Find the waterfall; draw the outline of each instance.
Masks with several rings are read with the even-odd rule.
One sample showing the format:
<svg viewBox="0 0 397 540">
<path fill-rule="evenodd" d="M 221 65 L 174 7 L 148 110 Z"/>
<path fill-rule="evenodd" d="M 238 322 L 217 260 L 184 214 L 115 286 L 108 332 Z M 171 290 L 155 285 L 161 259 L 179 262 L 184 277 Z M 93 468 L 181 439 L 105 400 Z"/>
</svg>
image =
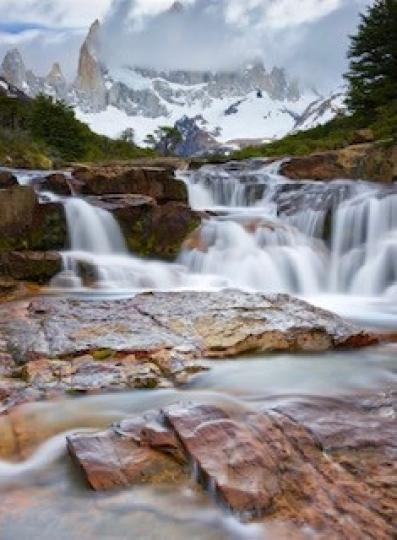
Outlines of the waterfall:
<svg viewBox="0 0 397 540">
<path fill-rule="evenodd" d="M 390 299 L 397 297 L 397 190 L 395 185 L 388 186 L 359 181 L 340 180 L 332 182 L 291 181 L 279 174 L 280 163 L 266 163 L 260 160 L 203 167 L 199 170 L 180 173 L 188 188 L 191 207 L 207 211 L 201 226 L 186 242 L 175 264 L 140 259 L 128 253 L 121 230 L 111 213 L 79 197 L 56 198 L 64 204 L 68 226 L 70 250 L 63 253 L 64 270 L 51 282 L 53 287 L 65 289 L 125 291 L 147 290 L 208 289 L 235 287 L 266 292 L 285 292 L 312 298 L 331 294 Z"/>
<path fill-rule="evenodd" d="M 89 203 L 81 198 L 73 197 L 62 198 L 50 195 L 51 200 L 57 200 L 63 203 L 67 222 L 70 250 L 62 253 L 63 269 L 51 282 L 51 287 L 55 289 L 82 291 L 95 289 L 104 291 L 125 292 L 156 289 L 171 290 L 188 288 L 198 289 L 203 286 L 210 289 L 217 288 L 227 285 L 226 281 L 216 276 L 203 276 L 190 273 L 183 266 L 155 261 L 143 260 L 128 253 L 120 227 L 110 212 Z"/>
<path fill-rule="evenodd" d="M 344 202 L 336 211 L 333 230 L 333 241 L 331 255 L 331 279 L 330 286 L 333 291 L 340 291 L 355 294 L 365 294 L 369 296 L 374 296 L 396 292 L 397 282 L 397 193 L 382 193 L 382 190 L 370 188 L 357 197 Z"/>
<path fill-rule="evenodd" d="M 185 173 L 182 177 L 188 186 L 192 207 L 211 210 L 212 217 L 204 222 L 196 242 L 188 242 L 178 260 L 192 271 L 223 276 L 239 286 L 264 291 L 280 291 L 308 296 L 327 293 L 374 297 L 385 296 L 397 296 L 397 186 L 376 185 L 360 181 L 339 180 L 334 182 L 290 181 L 278 174 L 280 163 L 264 164 L 259 161 L 244 163 L 231 163 L 224 166 L 207 166 L 198 171 Z"/>
</svg>

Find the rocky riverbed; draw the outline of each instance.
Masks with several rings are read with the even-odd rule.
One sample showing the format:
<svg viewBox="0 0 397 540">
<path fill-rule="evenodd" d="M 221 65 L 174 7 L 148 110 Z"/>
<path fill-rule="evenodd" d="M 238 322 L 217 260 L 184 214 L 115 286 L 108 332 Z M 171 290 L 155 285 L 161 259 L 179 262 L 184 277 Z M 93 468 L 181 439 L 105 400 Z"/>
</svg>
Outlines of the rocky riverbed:
<svg viewBox="0 0 397 540">
<path fill-rule="evenodd" d="M 209 367 L 201 359 L 232 357 L 245 353 L 274 352 L 316 352 L 339 348 L 354 348 L 377 344 L 378 338 L 345 322 L 337 316 L 286 295 L 272 295 L 250 294 L 231 289 L 217 293 L 199 292 L 150 293 L 139 295 L 127 300 L 95 301 L 61 298 L 39 298 L 0 305 L 1 369 L 0 390 L 1 410 L 5 412 L 21 402 L 54 397 L 66 393 L 86 393 L 122 390 L 133 388 L 158 388 L 184 383 L 194 374 Z"/>
</svg>

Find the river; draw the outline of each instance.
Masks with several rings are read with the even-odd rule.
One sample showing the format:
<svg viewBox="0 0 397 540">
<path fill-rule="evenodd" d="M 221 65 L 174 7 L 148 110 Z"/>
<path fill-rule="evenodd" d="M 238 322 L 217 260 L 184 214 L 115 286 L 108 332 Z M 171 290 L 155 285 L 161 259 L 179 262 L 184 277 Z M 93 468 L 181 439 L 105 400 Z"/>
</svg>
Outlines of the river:
<svg viewBox="0 0 397 540">
<path fill-rule="evenodd" d="M 205 212 L 201 230 L 187 243 L 174 264 L 142 260 L 128 254 L 117 225 L 109 214 L 78 198 L 61 198 L 66 210 L 72 249 L 63 254 L 64 270 L 53 281 L 47 292 L 91 298 L 101 296 L 118 297 L 149 289 L 193 289 L 208 290 L 230 287 L 269 292 L 278 291 L 289 292 L 330 308 L 370 328 L 397 330 L 397 191 L 394 187 L 342 180 L 330 183 L 309 182 L 293 183 L 279 176 L 277 164 L 255 162 L 206 167 L 198 171 L 179 173 L 188 186 L 191 206 Z M 25 405 L 19 414 L 31 433 L 45 433 L 35 453 L 20 463 L 0 462 L 0 490 L 2 505 L 0 528 L 2 540 L 101 539 L 122 540 L 128 538 L 151 540 L 189 538 L 197 540 L 289 538 L 289 531 L 282 525 L 245 524 L 216 506 L 211 493 L 204 494 L 196 489 L 193 481 L 178 489 L 140 487 L 102 496 L 88 491 L 66 454 L 64 433 L 77 429 L 103 428 L 131 413 L 142 412 L 178 401 L 218 404 L 232 410 L 272 408 L 291 401 L 308 400 L 314 405 L 327 398 L 336 399 L 369 391 L 382 391 L 396 386 L 397 350 L 393 343 L 361 351 L 330 353 L 318 355 L 276 355 L 212 362 L 210 371 L 199 375 L 183 390 L 140 391 Z M 86 288 L 79 274 L 80 262 L 88 262 L 95 270 L 95 288 Z"/>
</svg>

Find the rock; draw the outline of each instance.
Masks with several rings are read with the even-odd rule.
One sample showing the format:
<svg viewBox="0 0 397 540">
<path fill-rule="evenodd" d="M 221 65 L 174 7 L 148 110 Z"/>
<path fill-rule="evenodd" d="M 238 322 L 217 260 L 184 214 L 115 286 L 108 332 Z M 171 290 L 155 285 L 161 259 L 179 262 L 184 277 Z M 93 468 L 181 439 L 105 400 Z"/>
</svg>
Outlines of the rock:
<svg viewBox="0 0 397 540">
<path fill-rule="evenodd" d="M 385 142 L 356 144 L 337 150 L 301 157 L 292 158 L 282 164 L 279 172 L 288 178 L 295 180 L 304 180 L 308 179 L 328 181 L 341 178 L 371 180 L 391 183 L 397 178 L 397 144 Z"/>
<path fill-rule="evenodd" d="M 26 85 L 27 79 L 27 73 L 26 68 L 21 55 L 18 49 L 14 48 L 14 49 L 8 51 L 5 56 L 0 69 L 1 73 L 7 81 L 9 83 L 22 91 Z"/>
<path fill-rule="evenodd" d="M 89 485 L 96 490 L 106 490 L 134 485 L 149 484 L 177 484 L 187 481 L 189 470 L 180 463 L 184 458 L 184 454 L 180 444 L 173 431 L 161 424 L 157 418 L 159 413 L 145 414 L 145 418 L 136 418 L 124 421 L 102 433 L 73 435 L 68 437 L 68 448 L 71 455 L 81 468 Z"/>
<path fill-rule="evenodd" d="M 235 356 L 250 352 L 297 351 L 321 351 L 342 347 L 363 347 L 377 342 L 371 334 L 361 331 L 332 314 L 285 295 L 271 295 L 249 294 L 238 291 L 223 291 L 218 293 L 207 293 L 192 292 L 143 294 L 127 300 L 86 302 L 75 299 L 44 298 L 0 304 L 0 338 L 4 339 L 4 352 L 11 351 L 13 361 L 23 368 L 18 380 L 25 384 L 21 387 L 8 377 L 3 380 L 8 393 L 0 400 L 2 410 L 10 410 L 20 403 L 70 393 L 95 393 L 138 388 L 162 388 L 186 383 L 197 373 L 210 366 L 201 362 L 202 357 L 221 358 Z"/>
<path fill-rule="evenodd" d="M 36 250 L 41 251 L 62 249 L 66 246 L 67 240 L 66 220 L 62 204 L 58 203 L 39 204 L 37 197 L 32 187 L 19 186 L 0 191 L 0 213 L 2 217 L 0 225 L 0 251 L 29 250 Z"/>
<path fill-rule="evenodd" d="M 14 252 L 0 253 L 0 274 L 5 275 L 17 280 L 28 281 L 39 283 L 46 283 L 62 270 L 62 259 L 60 254 L 56 252 L 41 252 L 23 251 L 19 252 L 15 251 Z"/>
<path fill-rule="evenodd" d="M 56 61 L 53 65 L 50 71 L 45 79 L 45 83 L 47 87 L 52 90 L 54 97 L 58 99 L 66 99 L 67 97 L 68 87 L 67 82 L 62 72 L 60 65 Z M 48 94 L 50 92 L 47 90 Z"/>
<path fill-rule="evenodd" d="M 370 143 L 374 142 L 375 138 L 373 131 L 370 129 L 360 129 L 355 132 L 351 141 L 351 144 L 355 145 L 358 144 L 363 144 Z"/>
<path fill-rule="evenodd" d="M 183 181 L 175 179 L 170 170 L 158 167 L 135 167 L 118 165 L 114 166 L 107 166 L 87 168 L 80 168 L 74 171 L 73 176 L 79 181 L 81 193 L 85 195 L 133 194 L 148 196 L 161 203 L 172 201 L 188 203 L 187 189 Z"/>
<path fill-rule="evenodd" d="M 97 19 L 91 26 L 88 34 L 80 50 L 78 69 L 78 75 L 75 84 L 76 91 L 82 107 L 87 112 L 99 112 L 105 109 L 107 105 L 107 92 L 104 75 L 101 64 L 99 60 L 100 54 L 100 24 Z"/>
<path fill-rule="evenodd" d="M 65 175 L 60 173 L 54 173 L 40 180 L 39 184 L 41 191 L 49 191 L 58 195 L 64 196 L 68 196 L 72 195 L 70 186 L 67 179 Z"/>
<path fill-rule="evenodd" d="M 11 187 L 18 186 L 18 182 L 16 177 L 10 172 L 4 171 L 0 171 L 0 189 L 9 188 Z"/>
<path fill-rule="evenodd" d="M 32 222 L 37 201 L 33 188 L 22 186 L 2 190 L 0 190 L 0 213 L 1 217 L 0 230 L 0 251 L 11 249 L 23 249 L 27 247 L 27 239 L 30 233 L 30 226 Z"/>
<path fill-rule="evenodd" d="M 131 417 L 101 433 L 71 435 L 68 439 L 69 452 L 81 468 L 90 486 L 97 490 L 132 486 L 143 483 L 157 483 L 164 481 L 173 484 L 186 479 L 186 462 L 195 469 L 195 477 L 217 500 L 245 519 L 262 519 L 265 523 L 276 520 L 298 529 L 308 529 L 316 537 L 352 540 L 361 539 L 364 529 L 369 538 L 393 538 L 393 520 L 397 515 L 395 502 L 382 486 L 381 478 L 389 480 L 389 487 L 396 486 L 396 479 L 386 467 L 377 470 L 383 476 L 374 482 L 365 475 L 357 474 L 326 450 L 312 432 L 286 414 L 276 411 L 230 413 L 213 405 L 177 404 L 157 412 L 151 412 L 143 417 Z M 361 419 L 370 423 L 371 413 L 367 412 Z M 388 448 L 395 448 L 396 430 Z M 367 428 L 363 423 L 361 429 L 363 436 Z M 348 418 L 349 409 L 345 407 L 345 414 Z"/>
<path fill-rule="evenodd" d="M 338 163 L 336 153 L 328 152 L 327 153 L 315 154 L 309 156 L 293 158 L 282 164 L 280 169 L 280 173 L 288 178 L 295 180 L 306 180 L 310 179 L 317 180 L 329 180 L 339 178 L 346 178 L 346 175 L 343 169 Z"/>
<path fill-rule="evenodd" d="M 289 351 L 323 351 L 336 347 L 359 347 L 372 344 L 377 341 L 375 337 L 358 329 L 335 315 L 284 294 L 276 295 L 250 294 L 239 291 L 227 290 L 219 292 L 178 292 L 141 294 L 127 300 L 86 302 L 64 298 L 60 299 L 47 298 L 37 299 L 23 306 L 0 305 L 0 328 L 16 360 L 24 362 L 33 358 L 76 356 L 95 350 L 109 350 L 134 354 L 174 353 L 178 356 L 185 356 L 179 352 L 188 347 L 190 356 L 222 358 L 252 352 Z"/>
<path fill-rule="evenodd" d="M 120 226 L 127 246 L 132 253 L 139 256 L 172 260 L 179 254 L 182 245 L 186 238 L 201 224 L 201 215 L 183 203 L 173 202 L 158 205 L 153 198 L 140 195 L 108 195 L 100 197 L 89 197 L 88 201 L 92 204 L 99 206 L 112 213 Z"/>
</svg>

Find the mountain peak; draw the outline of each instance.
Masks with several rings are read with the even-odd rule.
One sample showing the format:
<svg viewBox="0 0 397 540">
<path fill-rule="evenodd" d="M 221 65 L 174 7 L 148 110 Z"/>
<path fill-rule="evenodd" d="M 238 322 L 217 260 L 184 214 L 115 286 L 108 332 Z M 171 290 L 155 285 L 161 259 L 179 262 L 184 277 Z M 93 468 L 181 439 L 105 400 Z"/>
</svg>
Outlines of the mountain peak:
<svg viewBox="0 0 397 540">
<path fill-rule="evenodd" d="M 179 1 L 175 1 L 171 6 L 168 11 L 170 12 L 168 13 L 175 14 L 182 13 L 184 10 L 184 5 Z"/>
<path fill-rule="evenodd" d="M 2 63 L 0 72 L 8 82 L 18 88 L 23 89 L 26 85 L 26 68 L 20 52 L 17 48 L 13 48 L 7 52 Z"/>
</svg>

